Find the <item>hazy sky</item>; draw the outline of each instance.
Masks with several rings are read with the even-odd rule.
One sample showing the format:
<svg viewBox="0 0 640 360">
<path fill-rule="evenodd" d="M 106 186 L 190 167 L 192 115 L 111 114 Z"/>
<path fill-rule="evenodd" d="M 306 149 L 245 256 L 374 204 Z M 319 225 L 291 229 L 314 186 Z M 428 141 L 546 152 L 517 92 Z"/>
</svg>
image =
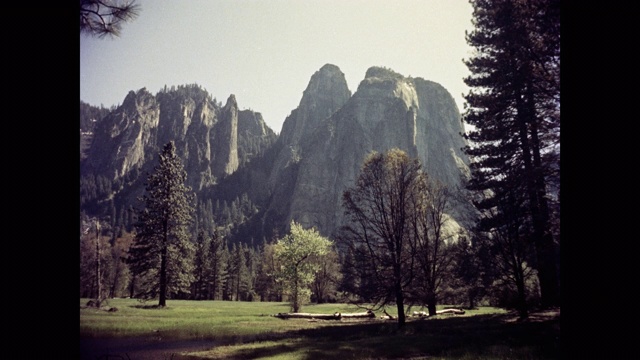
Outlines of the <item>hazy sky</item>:
<svg viewBox="0 0 640 360">
<path fill-rule="evenodd" d="M 326 63 L 337 65 L 345 75 L 350 90 L 353 94 L 370 66 L 384 66 L 406 76 L 420 77 L 439 83 L 452 94 L 462 114 L 464 101 L 461 94 L 469 91 L 462 79 L 470 74 L 462 60 L 470 57 L 471 51 L 465 40 L 465 30 L 471 31 L 472 6 L 465 0 L 156 0 L 136 0 L 141 7 L 139 17 L 123 26 L 121 37 L 101 39 L 80 35 L 80 100 L 96 106 L 108 107 L 121 104 L 128 92 L 146 87 L 153 95 L 166 86 L 197 83 L 224 104 L 230 94 L 235 94 L 240 109 L 251 109 L 262 114 L 269 127 L 279 134 L 285 119 L 298 105 L 311 76 Z"/>
</svg>

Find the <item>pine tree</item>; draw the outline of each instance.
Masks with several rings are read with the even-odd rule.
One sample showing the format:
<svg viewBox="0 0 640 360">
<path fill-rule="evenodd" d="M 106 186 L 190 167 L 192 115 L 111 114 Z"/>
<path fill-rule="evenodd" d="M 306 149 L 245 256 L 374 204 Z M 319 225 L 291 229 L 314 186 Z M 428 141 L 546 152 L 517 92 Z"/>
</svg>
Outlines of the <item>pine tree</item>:
<svg viewBox="0 0 640 360">
<path fill-rule="evenodd" d="M 224 240 L 217 230 L 214 230 L 214 232 L 209 243 L 209 259 L 210 273 L 209 282 L 211 289 L 210 294 L 210 298 L 214 300 L 222 298 L 222 291 L 224 287 L 227 275 L 226 270 L 226 244 Z"/>
<path fill-rule="evenodd" d="M 275 276 L 278 266 L 275 256 L 275 245 L 267 243 L 265 239 L 261 247 L 260 258 L 258 265 L 257 275 L 255 285 L 255 290 L 260 296 L 260 301 L 282 301 L 282 295 L 281 286 L 275 282 Z"/>
<path fill-rule="evenodd" d="M 465 62 L 472 74 L 464 80 L 472 89 L 465 97 L 468 106 L 463 119 L 476 128 L 466 136 L 470 145 L 464 150 L 472 157 L 470 189 L 478 191 L 484 198 L 476 202 L 478 209 L 485 212 L 477 230 L 502 238 L 503 242 L 530 242 L 534 249 L 527 260 L 538 270 L 542 307 L 559 305 L 559 273 L 553 227 L 552 208 L 559 192 L 560 55 L 560 33 L 559 0 L 472 0 L 474 31 L 467 34 L 467 42 L 477 50 L 473 57 Z M 529 245 L 522 243 L 518 248 L 525 248 Z"/>
<path fill-rule="evenodd" d="M 237 257 L 234 255 L 237 253 L 236 244 L 234 243 L 229 246 L 227 244 L 226 251 L 227 255 L 225 265 L 225 271 L 227 275 L 225 283 L 224 282 L 223 299 L 226 300 L 233 301 L 237 293 L 238 273 L 238 266 Z"/>
<path fill-rule="evenodd" d="M 254 301 L 257 296 L 256 289 L 255 290 L 258 268 L 259 258 L 258 253 L 255 247 L 251 244 L 252 245 L 245 245 L 244 252 L 245 250 L 246 266 L 247 271 L 246 282 L 247 290 L 246 301 Z"/>
<path fill-rule="evenodd" d="M 194 276 L 195 280 L 192 285 L 193 289 L 192 291 L 193 299 L 199 300 L 202 299 L 206 299 L 208 294 L 207 280 L 210 275 L 210 260 L 209 255 L 210 241 L 209 237 L 205 235 L 204 231 L 201 229 L 198 233 L 195 244 L 194 271 Z"/>
<path fill-rule="evenodd" d="M 149 175 L 145 187 L 146 192 L 140 199 L 145 205 L 138 215 L 137 233 L 134 243 L 129 249 L 131 272 L 145 283 L 139 284 L 141 291 L 140 296 L 145 299 L 159 297 L 159 306 L 166 306 L 167 295 L 171 293 L 190 292 L 190 286 L 193 281 L 193 265 L 194 247 L 190 240 L 189 227 L 193 220 L 193 195 L 190 188 L 185 183 L 187 175 L 178 156 L 173 142 L 168 142 L 159 156 L 159 165 L 155 167 L 155 172 Z"/>
<path fill-rule="evenodd" d="M 248 291 L 248 287 L 247 278 L 248 277 L 247 262 L 244 248 L 242 243 L 239 243 L 237 247 L 234 248 L 235 252 L 231 255 L 234 257 L 234 268 L 236 271 L 236 276 L 235 295 L 236 301 L 246 300 Z"/>
<path fill-rule="evenodd" d="M 123 1 L 103 0 L 80 0 L 80 34 L 85 33 L 92 36 L 103 37 L 108 36 L 112 37 L 116 36 L 120 36 L 122 25 L 135 19 L 139 15 L 140 7 L 134 0 Z"/>
</svg>

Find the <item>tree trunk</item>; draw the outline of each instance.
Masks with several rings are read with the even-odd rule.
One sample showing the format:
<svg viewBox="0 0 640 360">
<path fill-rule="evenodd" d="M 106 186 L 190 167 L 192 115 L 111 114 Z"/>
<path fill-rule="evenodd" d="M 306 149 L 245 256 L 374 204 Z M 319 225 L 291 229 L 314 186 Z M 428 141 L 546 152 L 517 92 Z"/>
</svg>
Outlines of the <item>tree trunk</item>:
<svg viewBox="0 0 640 360">
<path fill-rule="evenodd" d="M 96 259 L 96 280 L 97 294 L 96 298 L 97 306 L 100 307 L 102 299 L 101 295 L 102 291 L 101 286 L 102 288 L 102 284 L 100 273 L 100 249 L 99 245 L 100 237 L 100 226 L 98 221 L 96 219 L 96 255 L 95 253 Z"/>
<path fill-rule="evenodd" d="M 337 312 L 333 314 L 321 314 L 301 313 L 297 313 L 279 313 L 273 316 L 284 319 L 293 318 L 315 319 L 328 320 L 340 320 L 342 317 L 341 313 Z"/>
<path fill-rule="evenodd" d="M 136 278 L 135 274 L 132 274 L 130 282 L 129 292 L 130 298 L 134 298 L 135 286 L 135 282 Z"/>
<path fill-rule="evenodd" d="M 426 300 L 429 316 L 432 316 L 437 314 L 436 307 L 436 298 L 435 296 L 431 291 L 427 296 Z"/>
<path fill-rule="evenodd" d="M 533 94 L 531 90 L 533 85 L 529 81 L 526 92 L 527 102 L 518 97 L 518 110 L 525 116 L 519 116 L 521 145 L 523 152 L 524 165 L 527 173 L 527 189 L 534 232 L 534 241 L 536 250 L 538 275 L 540 284 L 541 301 L 543 308 L 559 304 L 558 285 L 556 275 L 557 271 L 553 251 L 553 240 L 549 231 L 548 208 L 545 197 L 545 184 L 542 172 L 542 168 L 537 130 L 538 120 L 535 115 Z M 526 136 L 531 134 L 531 139 Z"/>
<path fill-rule="evenodd" d="M 114 298 L 116 295 L 117 288 L 119 283 L 118 279 L 119 279 L 121 271 L 120 265 L 116 263 L 115 268 L 115 272 L 113 277 L 113 281 L 110 290 L 109 298 Z"/>
<path fill-rule="evenodd" d="M 298 313 L 300 306 L 298 296 L 299 296 L 298 291 L 298 286 L 297 271 L 297 267 L 296 269 L 296 273 L 293 290 L 292 293 L 292 308 L 294 313 Z"/>
<path fill-rule="evenodd" d="M 520 319 L 526 319 L 528 316 L 528 312 L 526 300 L 526 291 L 524 282 L 524 278 L 522 274 L 517 274 L 521 276 L 516 276 L 517 298 L 517 308 L 519 315 Z"/>
<path fill-rule="evenodd" d="M 404 295 L 402 291 L 401 287 L 398 283 L 396 286 L 396 298 L 397 302 L 398 320 L 398 324 L 399 328 L 402 328 L 405 324 L 406 320 L 404 310 Z"/>
<path fill-rule="evenodd" d="M 166 260 L 167 252 L 166 247 L 162 249 L 161 256 L 160 282 L 159 297 L 159 306 L 166 306 L 166 290 L 167 286 L 166 281 Z"/>
<path fill-rule="evenodd" d="M 339 320 L 343 318 L 348 319 L 356 319 L 375 318 L 375 313 L 369 309 L 367 312 L 340 314 L 342 313 L 337 312 L 333 314 L 323 314 L 301 313 L 279 313 L 272 316 L 284 319 L 295 318 L 313 319 L 330 320 Z"/>
</svg>

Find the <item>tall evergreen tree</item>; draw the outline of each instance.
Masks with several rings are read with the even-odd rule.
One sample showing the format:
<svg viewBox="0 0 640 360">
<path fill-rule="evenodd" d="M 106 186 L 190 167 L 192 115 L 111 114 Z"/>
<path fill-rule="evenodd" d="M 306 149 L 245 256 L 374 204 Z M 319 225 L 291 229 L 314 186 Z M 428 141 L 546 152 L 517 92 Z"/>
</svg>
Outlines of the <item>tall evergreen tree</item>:
<svg viewBox="0 0 640 360">
<path fill-rule="evenodd" d="M 195 246 L 194 267 L 194 276 L 195 280 L 192 286 L 192 295 L 194 300 L 206 299 L 208 296 L 209 287 L 207 285 L 210 274 L 210 259 L 209 255 L 210 241 L 211 241 L 202 229 L 200 229 L 196 238 Z"/>
<path fill-rule="evenodd" d="M 260 296 L 260 301 L 282 301 L 282 288 L 279 283 L 276 282 L 275 275 L 279 266 L 275 256 L 275 245 L 264 242 L 262 246 L 255 285 L 255 290 Z"/>
<path fill-rule="evenodd" d="M 214 300 L 222 298 L 222 291 L 227 277 L 226 268 L 226 249 L 227 247 L 222 236 L 215 229 L 209 243 L 209 262 L 210 270 L 209 274 L 210 294 L 210 298 Z"/>
<path fill-rule="evenodd" d="M 149 175 L 145 187 L 146 192 L 140 199 L 145 205 L 138 215 L 137 234 L 134 242 L 129 250 L 130 256 L 129 260 L 132 273 L 138 278 L 147 279 L 148 283 L 139 285 L 142 293 L 137 295 L 147 299 L 159 297 L 159 306 L 166 306 L 167 293 L 190 292 L 190 286 L 193 281 L 193 266 L 194 246 L 190 240 L 189 228 L 194 218 L 193 195 L 190 188 L 185 183 L 187 175 L 177 154 L 173 141 L 165 145 L 159 157 L 159 165 L 155 167 L 155 172 Z"/>
<path fill-rule="evenodd" d="M 223 290 L 223 299 L 226 300 L 233 301 L 237 293 L 237 286 L 239 277 L 238 270 L 237 252 L 236 243 L 232 243 L 230 247 L 227 245 L 226 249 L 227 257 L 226 255 L 225 272 L 227 275 Z"/>
<path fill-rule="evenodd" d="M 543 307 L 560 305 L 559 270 L 556 253 L 558 244 L 552 224 L 557 223 L 552 211 L 559 194 L 560 70 L 560 19 L 559 0 L 470 0 L 473 7 L 473 22 L 475 29 L 467 35 L 467 43 L 476 49 L 476 53 L 465 62 L 472 74 L 463 80 L 473 89 L 465 96 L 468 107 L 464 114 L 464 120 L 476 128 L 466 136 L 470 143 L 465 150 L 472 159 L 472 178 L 468 187 L 484 195 L 475 204 L 485 215 L 478 225 L 478 230 L 512 243 L 516 241 L 532 242 L 533 250 L 528 259 L 537 270 L 540 286 L 541 303 Z M 516 214 L 522 218 L 513 219 Z"/>
<path fill-rule="evenodd" d="M 247 274 L 246 279 L 247 292 L 247 296 L 245 300 L 250 301 L 254 301 L 257 297 L 257 293 L 255 288 L 258 270 L 259 260 L 259 249 L 257 249 L 252 245 L 246 245 L 244 249 L 245 253 Z"/>
<path fill-rule="evenodd" d="M 232 255 L 234 259 L 234 269 L 236 270 L 236 274 L 235 297 L 236 301 L 245 300 L 247 299 L 247 295 L 249 290 L 248 285 L 248 274 L 246 254 L 243 244 L 239 243 L 237 247 L 235 247 L 235 251 Z"/>
</svg>

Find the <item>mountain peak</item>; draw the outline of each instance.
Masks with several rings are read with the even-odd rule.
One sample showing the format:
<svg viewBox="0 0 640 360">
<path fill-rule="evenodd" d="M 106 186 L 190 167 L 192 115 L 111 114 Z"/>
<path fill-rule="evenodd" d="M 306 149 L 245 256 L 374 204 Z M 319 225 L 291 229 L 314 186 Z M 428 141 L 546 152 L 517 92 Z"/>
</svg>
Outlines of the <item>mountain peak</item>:
<svg viewBox="0 0 640 360">
<path fill-rule="evenodd" d="M 305 91 L 301 103 L 305 100 L 305 96 L 325 95 L 332 94 L 348 94 L 347 99 L 351 94 L 347 86 L 347 85 L 344 73 L 336 65 L 330 64 L 326 64 L 313 74 Z"/>
<path fill-rule="evenodd" d="M 319 69 L 319 72 L 330 73 L 337 73 L 341 74 L 342 73 L 339 67 L 333 64 L 328 63 L 324 65 Z"/>
<path fill-rule="evenodd" d="M 230 107 L 232 106 L 237 108 L 237 103 L 236 98 L 234 94 L 230 94 L 230 95 L 227 100 L 225 107 L 226 108 Z"/>
<path fill-rule="evenodd" d="M 336 66 L 332 64 L 326 64 L 312 75 L 307 87 L 304 92 L 298 107 L 284 122 L 280 137 L 285 144 L 292 145 L 296 145 L 301 138 L 308 133 L 312 132 L 319 123 L 330 116 L 347 102 L 351 96 L 351 92 L 348 88 L 344 73 Z"/>
<path fill-rule="evenodd" d="M 367 71 L 365 75 L 365 79 L 369 78 L 390 79 L 404 79 L 404 76 L 386 67 L 372 66 Z"/>
</svg>

